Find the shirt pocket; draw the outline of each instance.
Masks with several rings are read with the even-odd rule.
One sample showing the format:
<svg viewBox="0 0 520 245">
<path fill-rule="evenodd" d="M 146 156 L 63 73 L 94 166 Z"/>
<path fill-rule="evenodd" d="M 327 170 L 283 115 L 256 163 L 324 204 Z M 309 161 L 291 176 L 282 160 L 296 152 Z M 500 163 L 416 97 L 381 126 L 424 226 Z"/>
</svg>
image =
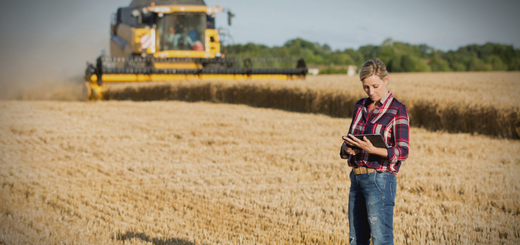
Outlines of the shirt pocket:
<svg viewBox="0 0 520 245">
<path fill-rule="evenodd" d="M 373 126 L 373 133 L 375 134 L 379 134 L 383 136 L 384 137 L 386 136 L 385 133 L 387 126 L 388 125 L 376 123 Z"/>
<path fill-rule="evenodd" d="M 362 133 L 365 127 L 365 123 L 361 123 L 357 124 L 353 129 L 353 132 L 349 132 L 352 134 L 358 134 Z"/>
</svg>

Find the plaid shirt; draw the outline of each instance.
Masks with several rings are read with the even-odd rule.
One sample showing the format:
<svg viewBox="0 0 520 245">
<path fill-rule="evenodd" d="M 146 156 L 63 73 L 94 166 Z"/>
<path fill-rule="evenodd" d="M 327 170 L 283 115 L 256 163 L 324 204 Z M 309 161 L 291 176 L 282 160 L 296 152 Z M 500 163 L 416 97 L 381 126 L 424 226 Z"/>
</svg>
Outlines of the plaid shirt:
<svg viewBox="0 0 520 245">
<path fill-rule="evenodd" d="M 396 175 L 399 170 L 401 163 L 407 159 L 409 150 L 409 119 L 405 105 L 394 98 L 391 92 L 376 104 L 376 108 L 369 114 L 368 106 L 373 102 L 370 98 L 365 98 L 358 101 L 355 106 L 352 122 L 349 130 L 349 134 L 357 135 L 362 134 L 381 134 L 388 146 L 388 158 L 384 158 L 380 156 L 368 153 L 362 150 L 357 154 L 352 156 L 341 150 L 340 155 L 342 159 L 348 159 L 348 165 L 352 167 L 363 166 L 375 169 L 380 172 L 390 172 Z"/>
</svg>

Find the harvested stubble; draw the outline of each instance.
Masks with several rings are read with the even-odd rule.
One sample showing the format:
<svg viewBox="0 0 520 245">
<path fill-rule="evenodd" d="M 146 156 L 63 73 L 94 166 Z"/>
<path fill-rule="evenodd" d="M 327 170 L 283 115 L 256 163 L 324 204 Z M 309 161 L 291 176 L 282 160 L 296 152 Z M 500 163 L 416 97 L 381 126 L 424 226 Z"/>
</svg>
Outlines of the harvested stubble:
<svg viewBox="0 0 520 245">
<path fill-rule="evenodd" d="M 347 130 L 350 120 L 310 114 L 303 114 L 244 106 L 208 103 L 164 102 L 41 102 L 14 101 L 0 103 L 0 244 L 178 244 L 345 244 L 348 240 L 347 202 L 349 185 L 349 169 L 337 154 L 342 135 Z M 411 128 L 411 154 L 399 173 L 395 215 L 395 239 L 397 244 L 518 244 L 520 240 L 520 177 L 520 142 L 465 134 L 451 134 Z"/>
<path fill-rule="evenodd" d="M 520 139 L 520 98 L 520 72 L 498 72 L 478 73 L 437 73 L 391 74 L 391 84 L 389 88 L 399 100 L 407 105 L 412 126 L 423 127 L 430 130 L 443 130 L 449 132 L 462 132 L 483 134 L 503 138 Z M 282 109 L 291 111 L 317 113 L 338 117 L 351 117 L 355 102 L 365 96 L 358 78 L 341 75 L 310 76 L 305 80 L 282 82 L 275 81 L 251 82 L 216 82 L 190 81 L 170 83 L 150 83 L 114 85 L 106 92 L 107 100 L 127 100 L 142 101 L 165 100 L 204 101 L 244 104 L 260 107 Z"/>
</svg>

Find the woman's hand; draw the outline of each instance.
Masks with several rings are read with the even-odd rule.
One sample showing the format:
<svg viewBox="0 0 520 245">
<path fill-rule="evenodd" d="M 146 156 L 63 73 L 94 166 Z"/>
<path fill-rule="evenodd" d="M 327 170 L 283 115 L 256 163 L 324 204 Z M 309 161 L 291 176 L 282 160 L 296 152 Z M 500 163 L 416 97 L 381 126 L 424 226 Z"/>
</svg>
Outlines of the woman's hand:
<svg viewBox="0 0 520 245">
<path fill-rule="evenodd" d="M 365 137 L 363 137 L 363 140 L 361 140 L 355 137 L 351 134 L 348 134 L 349 137 L 343 137 L 344 142 L 349 146 L 356 147 L 370 153 L 373 148 L 375 148 L 369 140 Z M 360 151 L 358 150 L 357 150 L 358 152 Z"/>
<path fill-rule="evenodd" d="M 356 155 L 360 150 L 358 149 L 354 149 L 352 148 L 347 144 L 346 143 L 342 145 L 343 149 L 347 154 L 352 155 Z"/>
<path fill-rule="evenodd" d="M 378 148 L 374 147 L 370 140 L 364 136 L 362 141 L 351 134 L 349 134 L 348 137 L 343 137 L 343 139 L 346 144 L 346 145 L 359 148 L 370 154 L 373 154 L 381 156 L 386 158 L 388 157 L 388 153 L 386 149 L 382 148 Z M 349 147 L 349 149 L 353 149 L 351 148 Z M 359 150 L 356 151 L 359 152 Z"/>
</svg>

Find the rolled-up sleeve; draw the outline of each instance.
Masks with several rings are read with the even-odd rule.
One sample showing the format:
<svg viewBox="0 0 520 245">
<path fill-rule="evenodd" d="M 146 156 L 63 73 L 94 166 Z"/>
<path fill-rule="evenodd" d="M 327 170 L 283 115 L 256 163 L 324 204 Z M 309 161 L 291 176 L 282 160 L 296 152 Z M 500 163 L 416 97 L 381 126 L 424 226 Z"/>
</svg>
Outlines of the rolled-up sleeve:
<svg viewBox="0 0 520 245">
<path fill-rule="evenodd" d="M 394 123 L 393 133 L 395 145 L 392 147 L 388 148 L 388 158 L 390 162 L 395 163 L 399 161 L 404 161 L 407 159 L 409 151 L 409 119 L 406 107 L 403 105 L 399 107 L 399 108 L 394 119 Z"/>
<path fill-rule="evenodd" d="M 345 151 L 344 152 L 344 147 L 346 147 L 346 143 L 344 141 L 340 149 L 340 157 L 343 159 L 348 159 L 350 155 Z"/>
</svg>

